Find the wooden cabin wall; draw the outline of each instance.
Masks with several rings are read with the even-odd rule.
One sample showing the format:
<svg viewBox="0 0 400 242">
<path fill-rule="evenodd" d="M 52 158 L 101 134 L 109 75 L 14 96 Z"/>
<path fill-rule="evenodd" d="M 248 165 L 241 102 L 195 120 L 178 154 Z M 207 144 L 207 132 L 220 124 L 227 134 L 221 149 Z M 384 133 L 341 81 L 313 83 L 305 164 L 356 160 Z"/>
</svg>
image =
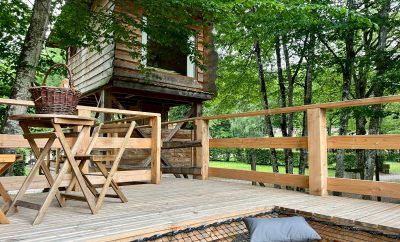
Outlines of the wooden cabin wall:
<svg viewBox="0 0 400 242">
<path fill-rule="evenodd" d="M 112 76 L 113 70 L 113 63 L 115 50 L 114 49 L 115 43 L 111 43 L 109 44 L 105 44 L 101 52 L 94 51 L 90 51 L 89 48 L 81 48 L 77 50 L 76 54 L 68 58 L 68 65 L 71 69 L 74 76 L 74 81 L 76 88 L 82 92 L 82 93 L 86 93 L 96 89 L 108 83 Z M 112 12 L 114 8 L 114 3 L 110 0 L 96 0 L 93 4 L 93 9 L 99 8 L 103 8 L 108 11 Z"/>
<path fill-rule="evenodd" d="M 141 49 L 133 50 L 128 48 L 122 43 L 117 42 L 115 46 L 114 76 L 113 78 L 133 81 L 138 82 L 147 83 L 150 81 L 162 86 L 174 88 L 181 88 L 193 91 L 207 91 L 204 84 L 205 82 L 205 73 L 198 67 L 196 67 L 195 74 L 195 78 L 167 72 L 160 71 L 156 71 L 157 77 L 145 76 L 141 74 L 138 68 L 141 62 L 140 58 L 134 58 L 129 54 L 133 51 L 140 53 Z M 134 11 L 134 1 L 116 1 L 115 12 L 127 14 L 132 16 L 132 18 L 137 18 L 137 16 L 133 15 Z M 204 42 L 204 32 L 206 29 L 201 31 L 196 40 L 199 52 L 205 55 Z M 141 42 L 142 34 L 140 30 L 136 30 L 137 37 L 136 41 Z"/>
<path fill-rule="evenodd" d="M 181 167 L 183 166 L 188 167 L 192 166 L 192 156 L 193 158 L 192 148 L 182 148 L 178 149 L 166 149 L 162 150 L 162 156 L 166 158 L 170 162 L 172 166 Z M 136 149 L 127 149 L 125 152 L 121 161 L 121 168 L 125 165 L 132 166 L 141 166 L 142 162 L 150 155 L 150 150 Z M 193 130 L 181 129 L 175 135 L 172 141 L 190 141 L 194 135 Z M 166 138 L 171 131 L 171 129 L 162 129 L 162 138 Z M 143 133 L 150 135 L 151 129 L 142 129 Z M 139 135 L 135 134 L 134 137 L 139 137 Z"/>
</svg>

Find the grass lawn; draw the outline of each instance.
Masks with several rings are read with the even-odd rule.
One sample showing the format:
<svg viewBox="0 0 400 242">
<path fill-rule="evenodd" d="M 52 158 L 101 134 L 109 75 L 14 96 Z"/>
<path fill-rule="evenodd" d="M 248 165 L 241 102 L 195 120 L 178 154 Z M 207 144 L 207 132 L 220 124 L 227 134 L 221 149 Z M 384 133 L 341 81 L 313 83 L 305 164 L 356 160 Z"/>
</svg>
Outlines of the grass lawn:
<svg viewBox="0 0 400 242">
<path fill-rule="evenodd" d="M 210 167 L 221 168 L 231 169 L 246 170 L 251 170 L 251 168 L 250 164 L 237 162 L 232 162 L 214 161 L 210 161 L 209 164 Z M 266 172 L 272 172 L 272 166 L 266 165 L 257 165 L 257 171 Z M 331 169 L 328 170 L 329 176 L 335 177 L 335 170 Z M 285 171 L 285 167 L 284 166 L 280 166 L 279 168 L 281 173 Z M 298 174 L 298 168 L 294 167 L 294 174 Z M 308 169 L 306 169 L 306 175 L 308 175 Z"/>
<path fill-rule="evenodd" d="M 389 164 L 390 166 L 390 173 L 395 173 L 400 174 L 400 162 L 385 162 L 385 164 Z"/>
</svg>

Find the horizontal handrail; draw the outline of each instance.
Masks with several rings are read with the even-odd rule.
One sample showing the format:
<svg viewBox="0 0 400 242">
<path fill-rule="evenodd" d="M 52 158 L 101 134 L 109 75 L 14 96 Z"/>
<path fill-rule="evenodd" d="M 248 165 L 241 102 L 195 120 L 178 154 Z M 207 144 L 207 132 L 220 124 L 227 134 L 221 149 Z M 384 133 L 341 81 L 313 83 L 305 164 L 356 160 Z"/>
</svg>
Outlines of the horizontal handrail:
<svg viewBox="0 0 400 242">
<path fill-rule="evenodd" d="M 323 109 L 333 109 L 363 106 L 375 105 L 379 104 L 392 103 L 400 102 L 400 95 L 395 95 L 391 96 L 387 96 L 370 98 L 349 100 L 345 101 L 323 103 L 319 104 L 313 104 L 298 106 L 287 107 L 247 112 L 238 113 L 232 114 L 226 114 L 210 116 L 205 116 L 189 118 L 164 122 L 160 124 L 164 125 L 187 122 L 193 122 L 197 120 L 210 120 L 225 119 L 246 117 L 263 116 L 275 115 L 279 114 L 300 112 L 304 112 L 310 109 L 314 109 L 318 108 Z M 138 126 L 141 127 L 149 127 L 148 125 Z"/>
</svg>

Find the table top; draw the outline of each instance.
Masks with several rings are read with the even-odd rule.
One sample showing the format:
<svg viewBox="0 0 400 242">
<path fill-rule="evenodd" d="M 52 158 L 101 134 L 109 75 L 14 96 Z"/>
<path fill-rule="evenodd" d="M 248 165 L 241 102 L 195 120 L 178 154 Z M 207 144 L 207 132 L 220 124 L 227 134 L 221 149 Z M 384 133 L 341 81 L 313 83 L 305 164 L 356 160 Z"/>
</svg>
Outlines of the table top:
<svg viewBox="0 0 400 242">
<path fill-rule="evenodd" d="M 79 126 L 86 125 L 93 126 L 95 122 L 95 118 L 85 116 L 71 115 L 49 114 L 24 114 L 22 115 L 18 115 L 10 116 L 10 119 L 19 121 L 19 122 L 24 124 L 30 127 L 52 127 L 52 124 L 59 124 L 64 127 L 69 126 Z"/>
</svg>

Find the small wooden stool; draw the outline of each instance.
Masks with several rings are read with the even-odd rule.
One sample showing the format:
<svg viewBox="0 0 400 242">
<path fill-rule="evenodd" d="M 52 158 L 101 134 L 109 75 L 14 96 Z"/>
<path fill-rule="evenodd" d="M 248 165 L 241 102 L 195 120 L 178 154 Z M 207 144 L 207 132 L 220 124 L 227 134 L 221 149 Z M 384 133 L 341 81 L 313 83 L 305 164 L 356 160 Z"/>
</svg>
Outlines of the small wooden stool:
<svg viewBox="0 0 400 242">
<path fill-rule="evenodd" d="M 12 202 L 12 200 L 7 191 L 4 187 L 0 181 L 0 195 L 6 204 L 0 210 L 0 224 L 8 224 L 9 222 L 8 218 L 7 218 L 3 212 L 6 208 L 10 206 Z M 4 173 L 16 160 L 16 155 L 14 154 L 0 154 L 0 175 Z"/>
</svg>

